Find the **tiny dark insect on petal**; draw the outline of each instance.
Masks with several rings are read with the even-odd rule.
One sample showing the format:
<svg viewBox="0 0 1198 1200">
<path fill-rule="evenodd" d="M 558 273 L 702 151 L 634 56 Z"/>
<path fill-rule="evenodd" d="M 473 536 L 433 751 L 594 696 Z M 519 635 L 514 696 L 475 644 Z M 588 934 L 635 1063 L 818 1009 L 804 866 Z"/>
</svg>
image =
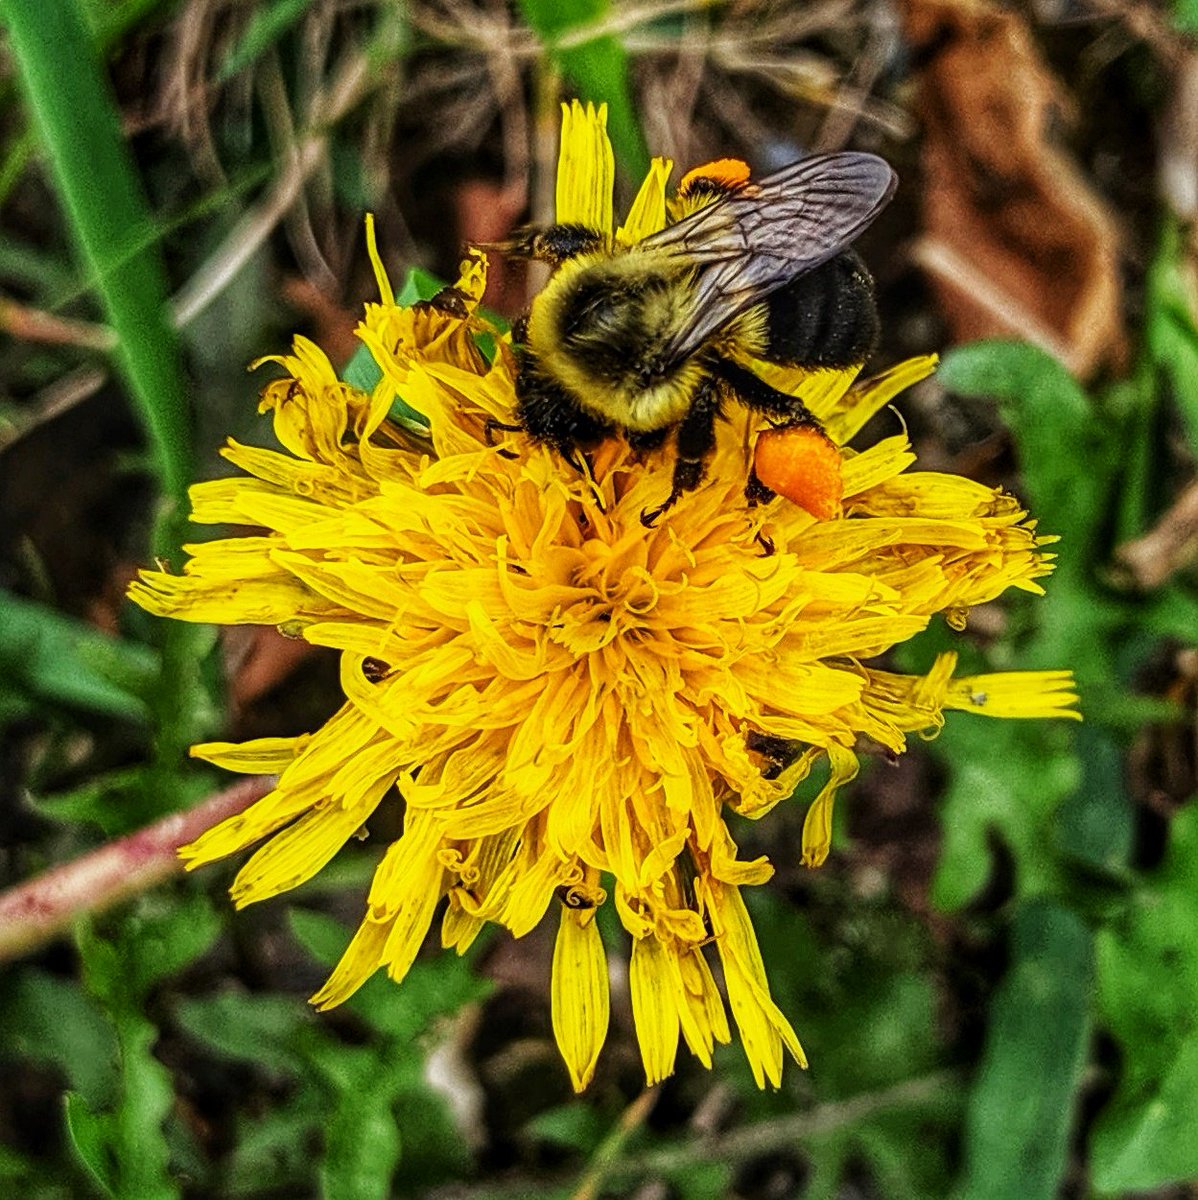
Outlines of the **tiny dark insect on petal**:
<svg viewBox="0 0 1198 1200">
<path fill-rule="evenodd" d="M 390 670 L 389 664 L 377 658 L 370 657 L 363 659 L 362 672 L 367 681 L 373 684 L 381 681 L 386 677 Z"/>
</svg>

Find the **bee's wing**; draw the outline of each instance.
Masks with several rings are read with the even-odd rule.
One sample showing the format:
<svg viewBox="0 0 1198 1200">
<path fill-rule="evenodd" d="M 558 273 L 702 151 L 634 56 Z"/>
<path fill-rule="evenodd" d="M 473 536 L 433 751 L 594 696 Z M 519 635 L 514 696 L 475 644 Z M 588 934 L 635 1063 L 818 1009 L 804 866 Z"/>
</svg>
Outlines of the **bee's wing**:
<svg viewBox="0 0 1198 1200">
<path fill-rule="evenodd" d="M 854 241 L 889 201 L 898 179 L 886 161 L 871 154 L 846 152 L 809 157 L 703 208 L 640 243 L 645 249 L 676 256 L 697 268 L 697 302 L 685 323 L 675 330 L 666 347 L 666 356 L 681 362 L 721 328 L 780 287 L 831 259 Z"/>
</svg>

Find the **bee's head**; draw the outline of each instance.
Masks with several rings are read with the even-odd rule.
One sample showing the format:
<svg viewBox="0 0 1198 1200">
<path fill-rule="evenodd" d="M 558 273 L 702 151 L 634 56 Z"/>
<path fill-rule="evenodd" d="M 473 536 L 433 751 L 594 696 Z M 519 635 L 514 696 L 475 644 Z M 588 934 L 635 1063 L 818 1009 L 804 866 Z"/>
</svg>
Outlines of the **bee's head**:
<svg viewBox="0 0 1198 1200">
<path fill-rule="evenodd" d="M 603 248 L 606 240 L 601 233 L 579 224 L 557 224 L 544 227 L 530 227 L 517 231 L 511 239 L 496 244 L 496 248 L 512 257 L 529 259 L 545 262 L 555 267 L 582 254 L 593 252 Z"/>
</svg>

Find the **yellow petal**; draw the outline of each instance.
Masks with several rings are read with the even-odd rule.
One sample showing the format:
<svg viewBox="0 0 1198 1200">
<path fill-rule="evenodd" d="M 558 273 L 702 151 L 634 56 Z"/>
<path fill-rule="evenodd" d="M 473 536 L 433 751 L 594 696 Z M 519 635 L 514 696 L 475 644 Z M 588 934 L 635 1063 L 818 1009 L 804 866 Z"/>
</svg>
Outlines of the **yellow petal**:
<svg viewBox="0 0 1198 1200">
<path fill-rule="evenodd" d="M 394 293 L 388 275 L 384 266 L 378 249 L 376 236 L 374 214 L 368 212 L 365 218 L 366 244 L 369 258 L 373 269 L 380 294 L 380 298 L 383 305 L 390 306 L 394 304 Z"/>
<path fill-rule="evenodd" d="M 951 681 L 944 703 L 945 707 L 993 717 L 1012 718 L 1063 718 L 1082 720 L 1082 714 L 1075 708 L 1079 701 L 1072 671 L 1022 671 L 962 677 Z"/>
<path fill-rule="evenodd" d="M 616 231 L 616 242 L 626 245 L 637 242 L 664 228 L 666 219 L 666 185 L 674 164 L 669 159 L 656 157 L 651 162 L 650 169 L 629 211 L 626 222 Z"/>
<path fill-rule="evenodd" d="M 935 370 L 938 360 L 936 354 L 904 360 L 846 394 L 835 413 L 825 418 L 825 429 L 834 441 L 843 444 L 852 438 L 865 425 L 868 420 L 902 391 L 925 378 Z"/>
<path fill-rule="evenodd" d="M 770 998 L 761 954 L 747 911 L 737 889 L 716 884 L 711 890 L 713 924 L 716 928 L 716 942 L 722 961 L 730 1005 L 740 1033 L 743 1048 L 758 1087 L 764 1087 L 767 1079 L 774 1088 L 780 1086 L 784 1047 L 804 1069 L 808 1062 L 796 1035 L 785 1017 Z"/>
<path fill-rule="evenodd" d="M 245 773 L 273 774 L 284 770 L 306 746 L 310 740 L 310 735 L 289 738 L 273 737 L 260 738 L 240 743 L 216 742 L 193 745 L 190 751 L 191 756 L 205 760 L 225 769 Z"/>
<path fill-rule="evenodd" d="M 827 748 L 830 770 L 829 779 L 810 806 L 805 817 L 802 836 L 803 864 L 810 867 L 819 867 L 825 860 L 830 848 L 831 840 L 833 807 L 836 794 L 841 786 L 856 776 L 858 769 L 858 760 L 853 751 L 834 743 Z"/>
<path fill-rule="evenodd" d="M 606 132 L 607 106 L 603 103 L 597 110 L 589 101 L 585 107 L 576 100 L 562 106 L 561 143 L 556 186 L 556 219 L 558 223 L 578 224 L 607 236 L 612 234 L 613 215 L 614 155 Z"/>
<path fill-rule="evenodd" d="M 680 1026 L 679 1007 L 682 985 L 674 957 L 653 934 L 633 942 L 630 970 L 630 989 L 635 1026 L 648 1086 L 652 1086 L 673 1073 L 677 1050 Z"/>
<path fill-rule="evenodd" d="M 322 1010 L 332 1008 L 348 999 L 382 964 L 382 951 L 394 922 L 392 917 L 379 919 L 368 915 L 355 933 L 342 957 L 327 981 L 310 999 L 310 1003 Z"/>
<path fill-rule="evenodd" d="M 593 909 L 576 909 L 563 905 L 553 959 L 551 993 L 551 1009 L 554 1034 L 576 1092 L 581 1092 L 591 1080 L 607 1032 L 609 1020 L 609 986 L 607 964 Z"/>
<path fill-rule="evenodd" d="M 680 955 L 678 959 L 682 989 L 679 1011 L 682 1032 L 689 1048 L 705 1067 L 710 1069 L 712 1062 L 712 1051 L 715 1043 L 726 1044 L 731 1036 L 724 1007 L 709 966 L 705 960 L 700 949 L 696 948 L 687 953 Z"/>
</svg>

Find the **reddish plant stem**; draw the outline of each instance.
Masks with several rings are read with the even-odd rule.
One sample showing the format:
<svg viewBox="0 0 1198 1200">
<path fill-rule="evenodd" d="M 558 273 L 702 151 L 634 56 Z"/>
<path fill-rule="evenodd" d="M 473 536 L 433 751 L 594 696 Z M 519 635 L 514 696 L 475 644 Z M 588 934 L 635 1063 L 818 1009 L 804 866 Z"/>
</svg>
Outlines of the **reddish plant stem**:
<svg viewBox="0 0 1198 1200">
<path fill-rule="evenodd" d="M 154 886 L 183 869 L 176 850 L 219 821 L 238 813 L 271 790 L 276 780 L 270 776 L 251 777 L 216 794 L 192 808 L 164 818 L 136 832 L 109 843 L 0 894 L 0 961 L 11 959 L 46 942 L 71 925 L 80 915 L 100 911 Z"/>
</svg>

